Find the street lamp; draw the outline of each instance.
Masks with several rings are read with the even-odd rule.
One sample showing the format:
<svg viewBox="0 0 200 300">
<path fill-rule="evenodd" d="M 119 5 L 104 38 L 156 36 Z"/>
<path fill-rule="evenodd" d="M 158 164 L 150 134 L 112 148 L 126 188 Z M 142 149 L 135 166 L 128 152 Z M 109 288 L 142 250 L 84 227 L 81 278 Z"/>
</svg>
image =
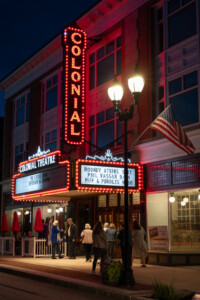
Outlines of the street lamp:
<svg viewBox="0 0 200 300">
<path fill-rule="evenodd" d="M 128 158 L 127 139 L 127 125 L 128 121 L 132 119 L 134 110 L 134 106 L 138 104 L 140 95 L 143 89 L 144 85 L 144 81 L 142 77 L 137 74 L 129 79 L 128 80 L 128 85 L 135 101 L 130 105 L 129 111 L 126 105 L 122 111 L 119 105 L 123 96 L 123 89 L 119 82 L 115 76 L 112 86 L 108 88 L 108 94 L 113 104 L 115 111 L 119 117 L 119 121 L 124 123 L 124 232 L 125 238 L 124 243 L 125 241 L 124 254 L 124 282 L 125 286 L 131 287 L 135 285 L 135 282 L 133 274 L 132 267 L 131 253 L 129 243 L 129 216 L 128 193 L 128 169 L 127 162 Z"/>
</svg>

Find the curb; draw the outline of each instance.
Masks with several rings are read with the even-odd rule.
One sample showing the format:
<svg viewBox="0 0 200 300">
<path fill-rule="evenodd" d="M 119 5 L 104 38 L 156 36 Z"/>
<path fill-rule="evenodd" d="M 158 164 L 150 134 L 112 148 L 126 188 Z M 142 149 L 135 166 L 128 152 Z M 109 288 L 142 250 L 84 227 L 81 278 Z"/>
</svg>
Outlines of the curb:
<svg viewBox="0 0 200 300">
<path fill-rule="evenodd" d="M 113 287 L 107 286 L 103 286 L 103 287 L 98 284 L 90 282 L 85 282 L 85 281 L 72 278 L 54 275 L 48 273 L 30 270 L 25 270 L 21 268 L 17 267 L 9 266 L 4 266 L 0 265 L 0 272 L 28 278 L 29 279 L 42 281 L 43 282 L 65 287 L 89 293 L 95 295 L 99 295 L 108 297 L 119 300 L 149 300 L 152 298 L 145 298 L 146 294 L 148 297 L 152 290 L 146 291 L 131 291 L 131 295 L 129 290 L 125 290 L 122 294 L 122 289 L 118 288 L 115 290 L 113 290 Z"/>
</svg>

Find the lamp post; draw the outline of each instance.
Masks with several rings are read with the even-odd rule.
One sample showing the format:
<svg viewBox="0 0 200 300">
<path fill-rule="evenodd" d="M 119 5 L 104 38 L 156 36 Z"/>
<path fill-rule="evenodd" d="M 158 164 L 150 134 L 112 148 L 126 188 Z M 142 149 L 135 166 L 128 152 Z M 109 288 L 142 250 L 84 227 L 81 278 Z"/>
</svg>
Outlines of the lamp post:
<svg viewBox="0 0 200 300">
<path fill-rule="evenodd" d="M 115 111 L 119 117 L 119 121 L 124 123 L 124 252 L 123 256 L 124 270 L 124 275 L 123 277 L 125 286 L 130 287 L 134 286 L 135 282 L 132 269 L 131 250 L 129 239 L 129 215 L 128 192 L 128 169 L 127 162 L 128 158 L 127 137 L 127 127 L 128 121 L 133 118 L 134 106 L 138 104 L 140 95 L 143 89 L 144 85 L 144 81 L 142 77 L 137 74 L 129 79 L 128 80 L 128 85 L 135 101 L 130 105 L 129 110 L 126 105 L 122 111 L 119 105 L 121 100 L 123 96 L 123 89 L 116 77 L 116 75 L 111 87 L 108 88 L 108 94 L 113 104 Z"/>
</svg>

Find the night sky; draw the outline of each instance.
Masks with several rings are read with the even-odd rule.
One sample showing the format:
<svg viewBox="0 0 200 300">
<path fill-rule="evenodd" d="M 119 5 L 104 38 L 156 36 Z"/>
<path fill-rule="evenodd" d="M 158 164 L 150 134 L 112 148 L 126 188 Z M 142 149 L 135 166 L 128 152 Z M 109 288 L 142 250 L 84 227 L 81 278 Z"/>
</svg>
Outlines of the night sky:
<svg viewBox="0 0 200 300">
<path fill-rule="evenodd" d="M 13 70 L 41 47 L 55 36 L 66 26 L 85 12 L 91 7 L 100 1 L 94 0 L 34 0 L 2 0 L 0 3 L 0 36 L 1 40 L 0 47 L 0 81 Z M 4 104 L 3 93 L 0 91 L 0 116 L 3 116 Z"/>
</svg>

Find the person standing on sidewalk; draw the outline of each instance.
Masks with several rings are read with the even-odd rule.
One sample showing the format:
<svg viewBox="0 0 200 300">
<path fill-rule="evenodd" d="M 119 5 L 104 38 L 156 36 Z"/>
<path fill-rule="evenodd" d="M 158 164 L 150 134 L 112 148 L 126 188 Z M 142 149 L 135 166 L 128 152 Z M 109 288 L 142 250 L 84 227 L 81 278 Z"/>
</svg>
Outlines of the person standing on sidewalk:
<svg viewBox="0 0 200 300">
<path fill-rule="evenodd" d="M 139 224 L 137 220 L 136 219 L 133 223 L 132 241 L 133 245 L 132 250 L 132 262 L 134 258 L 135 257 L 141 257 L 141 267 L 146 267 L 145 260 L 145 259 L 147 255 L 147 244 L 145 240 L 145 230 Z"/>
<path fill-rule="evenodd" d="M 77 231 L 77 227 L 75 223 L 74 225 L 72 218 L 68 218 L 67 220 L 68 224 L 68 229 L 67 234 L 68 232 L 68 238 L 70 249 L 70 253 L 69 258 L 71 259 L 75 259 L 76 257 L 75 253 L 76 243 Z"/>
<path fill-rule="evenodd" d="M 114 222 L 113 224 L 112 222 L 106 232 L 107 240 L 108 247 L 107 252 L 107 257 L 112 259 L 113 258 L 114 244 L 116 238 L 117 232 L 115 226 Z"/>
<path fill-rule="evenodd" d="M 98 221 L 95 226 L 93 230 L 93 236 L 92 234 L 93 242 L 93 247 L 94 257 L 92 270 L 92 274 L 95 274 L 95 272 L 97 261 L 100 256 L 101 260 L 101 266 L 104 261 L 105 261 L 107 252 L 107 239 L 105 231 L 103 230 L 102 223 L 99 221 Z"/>
<path fill-rule="evenodd" d="M 91 255 L 93 239 L 92 238 L 92 233 L 94 232 L 92 232 L 90 224 L 86 223 L 85 226 L 85 231 L 84 229 L 81 233 L 81 237 L 83 238 L 82 243 L 84 246 L 86 258 L 86 262 L 92 261 L 91 260 Z"/>
<path fill-rule="evenodd" d="M 128 245 L 127 252 L 126 254 L 125 251 L 125 235 L 124 224 L 122 224 L 122 228 L 119 233 L 117 237 L 117 238 L 120 242 L 121 253 L 122 257 L 122 261 L 125 266 L 126 259 L 126 255 L 128 254 L 128 256 L 127 260 L 130 261 L 131 261 L 132 249 L 132 233 L 130 229 L 129 228 L 128 235 Z"/>
<path fill-rule="evenodd" d="M 58 227 L 59 223 L 58 220 L 55 220 L 53 223 L 51 235 L 52 249 L 52 259 L 56 259 L 55 254 L 55 249 L 57 249 L 57 252 L 59 256 L 59 259 L 64 258 L 61 255 L 60 244 L 58 238 L 58 234 L 63 233 L 64 235 L 64 231 L 59 229 Z"/>
</svg>

